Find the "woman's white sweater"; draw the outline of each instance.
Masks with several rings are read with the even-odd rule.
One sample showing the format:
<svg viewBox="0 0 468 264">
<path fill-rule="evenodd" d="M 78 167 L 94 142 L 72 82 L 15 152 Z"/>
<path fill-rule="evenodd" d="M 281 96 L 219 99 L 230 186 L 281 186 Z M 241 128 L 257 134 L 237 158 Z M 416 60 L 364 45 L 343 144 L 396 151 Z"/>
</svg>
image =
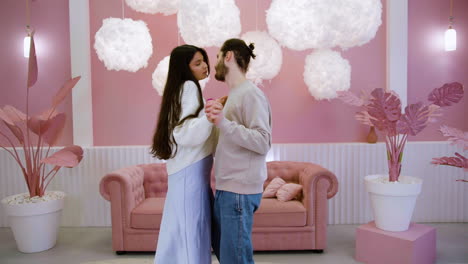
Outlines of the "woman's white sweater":
<svg viewBox="0 0 468 264">
<path fill-rule="evenodd" d="M 184 123 L 176 127 L 173 132 L 174 138 L 178 146 L 176 154 L 174 158 L 167 160 L 166 164 L 168 175 L 173 174 L 190 165 L 204 158 L 213 153 L 214 144 L 212 135 L 213 125 L 208 121 L 203 108 L 198 115 L 198 117 L 185 120 Z M 179 120 L 181 120 L 187 116 L 195 113 L 199 106 L 198 93 L 198 89 L 196 85 L 193 81 L 186 81 L 183 85 L 181 100 L 181 115 Z M 175 146 L 172 150 L 175 151 Z"/>
</svg>

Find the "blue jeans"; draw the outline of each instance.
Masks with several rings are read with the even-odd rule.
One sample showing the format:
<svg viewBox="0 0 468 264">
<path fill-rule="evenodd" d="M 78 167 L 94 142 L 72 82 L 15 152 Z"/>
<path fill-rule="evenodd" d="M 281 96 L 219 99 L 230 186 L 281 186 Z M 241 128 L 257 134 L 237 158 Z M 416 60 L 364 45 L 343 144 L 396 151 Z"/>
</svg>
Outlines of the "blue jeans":
<svg viewBox="0 0 468 264">
<path fill-rule="evenodd" d="M 251 238 L 253 219 L 253 214 L 258 208 L 260 204 L 262 194 L 239 194 L 226 191 L 216 190 L 213 210 L 212 233 L 212 246 L 215 254 L 221 264 L 243 264 L 254 263 L 253 256 L 253 250 Z"/>
</svg>

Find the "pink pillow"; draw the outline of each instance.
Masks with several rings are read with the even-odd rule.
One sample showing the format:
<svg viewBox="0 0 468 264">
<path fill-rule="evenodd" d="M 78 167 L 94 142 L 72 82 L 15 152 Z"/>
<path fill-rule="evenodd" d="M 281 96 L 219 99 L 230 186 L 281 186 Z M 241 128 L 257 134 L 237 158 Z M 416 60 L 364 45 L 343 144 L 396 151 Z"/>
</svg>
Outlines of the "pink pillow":
<svg viewBox="0 0 468 264">
<path fill-rule="evenodd" d="M 276 177 L 268 184 L 263 193 L 262 197 L 265 198 L 271 198 L 275 197 L 277 190 L 286 183 L 282 178 L 278 177 Z"/>
<path fill-rule="evenodd" d="M 276 193 L 277 199 L 280 201 L 284 202 L 297 198 L 298 194 L 300 193 L 302 189 L 302 185 L 297 184 L 293 183 L 288 183 L 281 186 Z"/>
</svg>

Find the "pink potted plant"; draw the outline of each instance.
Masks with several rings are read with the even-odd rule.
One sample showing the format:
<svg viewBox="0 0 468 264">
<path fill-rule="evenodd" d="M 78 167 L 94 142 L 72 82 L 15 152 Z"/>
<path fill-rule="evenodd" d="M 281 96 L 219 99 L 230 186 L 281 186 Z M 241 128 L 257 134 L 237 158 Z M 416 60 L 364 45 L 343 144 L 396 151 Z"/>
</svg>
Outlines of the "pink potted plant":
<svg viewBox="0 0 468 264">
<path fill-rule="evenodd" d="M 464 132 L 456 128 L 450 127 L 444 125 L 440 127 L 440 131 L 451 143 L 451 145 L 455 145 L 463 149 L 463 151 L 468 150 L 468 132 Z M 446 156 L 437 158 L 433 158 L 431 163 L 435 165 L 443 165 L 456 167 L 461 168 L 466 172 L 468 171 L 468 159 L 461 154 L 455 151 L 455 156 L 449 157 Z M 468 180 L 460 179 L 456 181 L 464 182 L 468 182 Z"/>
<path fill-rule="evenodd" d="M 408 105 L 403 113 L 399 97 L 395 92 L 377 88 L 372 91 L 370 95 L 363 94 L 361 98 L 348 91 L 339 92 L 339 99 L 350 105 L 361 107 L 361 111 L 356 114 L 356 119 L 366 125 L 373 126 L 384 135 L 388 164 L 388 174 L 370 175 L 365 177 L 365 184 L 370 196 L 376 226 L 381 229 L 389 231 L 403 231 L 408 229 L 417 196 L 421 192 L 422 180 L 415 177 L 400 175 L 404 149 L 409 136 L 415 136 L 425 128 L 431 119 L 440 114 L 439 109 L 459 102 L 463 96 L 464 90 L 460 83 L 454 82 L 435 89 L 429 94 L 428 99 L 431 103 L 426 105 L 420 102 Z"/>
<path fill-rule="evenodd" d="M 28 65 L 28 73 L 26 103 L 26 114 L 12 106 L 7 105 L 0 109 L 0 121 L 10 133 L 0 131 L 0 137 L 6 144 L 0 143 L 0 148 L 11 155 L 18 165 L 25 181 L 28 192 L 14 195 L 2 199 L 2 203 L 9 220 L 19 250 L 26 253 L 37 252 L 49 249 L 55 245 L 65 194 L 59 191 L 46 192 L 47 187 L 59 170 L 63 167 L 73 168 L 79 164 L 83 156 L 82 147 L 74 145 L 65 147 L 51 154 L 51 149 L 56 143 L 65 125 L 65 114 L 56 112 L 57 106 L 64 100 L 81 77 L 73 78 L 65 83 L 52 100 L 51 108 L 38 115 L 30 115 L 29 108 L 29 91 L 37 80 L 37 64 L 33 37 L 31 37 L 30 55 Z"/>
</svg>

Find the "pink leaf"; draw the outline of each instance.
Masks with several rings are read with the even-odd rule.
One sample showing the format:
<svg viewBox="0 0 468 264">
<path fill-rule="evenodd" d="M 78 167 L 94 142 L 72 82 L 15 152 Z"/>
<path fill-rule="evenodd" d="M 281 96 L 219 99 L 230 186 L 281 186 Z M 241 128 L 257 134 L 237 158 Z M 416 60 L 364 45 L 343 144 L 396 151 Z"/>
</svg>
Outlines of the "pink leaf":
<svg viewBox="0 0 468 264">
<path fill-rule="evenodd" d="M 337 91 L 338 99 L 339 99 L 345 103 L 352 106 L 357 106 L 359 107 L 363 105 L 364 103 L 364 101 L 353 93 L 349 91 Z"/>
<path fill-rule="evenodd" d="M 445 165 L 457 167 L 462 168 L 464 168 L 464 170 L 468 170 L 468 159 L 466 158 L 462 155 L 458 153 L 455 153 L 456 157 L 447 157 L 433 158 L 431 164 L 440 165 Z"/>
<path fill-rule="evenodd" d="M 367 111 L 361 111 L 357 113 L 356 112 L 355 118 L 363 124 L 365 125 L 372 126 L 373 126 L 372 121 L 371 123 L 371 118 Z"/>
<path fill-rule="evenodd" d="M 28 88 L 33 86 L 36 82 L 38 77 L 38 70 L 36 54 L 34 40 L 34 36 L 32 33 L 30 43 L 30 50 L 28 64 L 28 77 L 27 86 Z"/>
<path fill-rule="evenodd" d="M 39 115 L 40 118 L 45 120 L 51 118 L 55 117 L 58 113 L 59 114 L 57 111 L 52 108 L 50 108 Z"/>
<path fill-rule="evenodd" d="M 17 126 L 16 123 L 20 123 L 26 119 L 26 115 L 12 106 L 8 105 L 6 106 L 5 106 L 1 112 L 4 116 L 1 118 L 5 121 L 4 122 L 9 129 L 16 138 L 21 145 L 24 145 L 24 136 L 20 127 Z M 8 121 L 3 118 L 4 117 L 8 119 Z"/>
<path fill-rule="evenodd" d="M 61 119 L 65 117 L 56 117 L 60 114 L 51 108 L 39 115 L 30 118 L 28 122 L 29 129 L 34 133 L 39 136 L 40 136 L 47 132 L 51 125 L 55 122 L 57 122 L 57 118 Z"/>
<path fill-rule="evenodd" d="M 40 136 L 46 132 L 49 128 L 51 122 L 49 121 L 51 120 L 45 120 L 39 117 L 35 116 L 33 117 L 31 117 L 28 122 L 28 126 L 30 130 L 31 131 L 37 135 Z"/>
<path fill-rule="evenodd" d="M 439 122 L 437 118 L 442 116 L 442 114 L 441 107 L 433 104 L 430 104 L 428 107 L 428 114 L 429 118 L 428 122 L 433 123 Z"/>
<path fill-rule="evenodd" d="M 408 134 L 414 136 L 423 130 L 427 126 L 429 109 L 427 106 L 422 106 L 422 102 L 418 102 L 420 103 L 408 105 L 405 109 L 405 114 L 401 116 L 397 123 L 397 132 L 401 134 Z"/>
<path fill-rule="evenodd" d="M 9 129 L 12 133 L 17 139 L 22 146 L 24 143 L 24 136 L 21 130 L 18 126 L 14 125 L 12 125 L 8 124 L 10 123 L 4 122 Z"/>
<path fill-rule="evenodd" d="M 41 162 L 46 164 L 50 164 L 55 166 L 72 168 L 78 165 L 82 159 L 83 157 L 83 151 L 81 147 L 74 145 L 73 146 L 69 146 L 64 148 L 48 157 L 43 159 Z"/>
<path fill-rule="evenodd" d="M 457 82 L 452 82 L 454 83 L 445 84 L 441 87 L 440 88 L 436 88 L 429 94 L 428 99 L 431 102 L 436 105 L 441 106 L 439 107 L 449 106 L 460 101 L 464 94 L 464 90 L 463 85 Z"/>
<path fill-rule="evenodd" d="M 14 123 L 6 113 L 0 108 L 0 119 L 7 123 L 11 125 L 14 125 Z"/>
<path fill-rule="evenodd" d="M 26 115 L 19 110 L 12 106 L 8 105 L 4 107 L 4 113 L 5 113 L 9 116 L 10 120 L 14 122 L 15 123 L 21 122 L 25 122 L 26 120 Z"/>
<path fill-rule="evenodd" d="M 63 101 L 70 92 L 75 85 L 80 80 L 81 76 L 77 76 L 79 77 L 76 77 L 67 81 L 57 93 L 54 97 L 52 103 L 52 107 L 54 108 Z"/>
<path fill-rule="evenodd" d="M 366 108 L 371 118 L 372 124 L 378 129 L 387 133 L 391 135 L 395 133 L 396 125 L 396 121 L 400 119 L 401 113 L 401 103 L 397 95 L 389 92 L 385 92 L 383 88 L 377 88 L 372 91 L 371 95 L 370 104 L 366 105 Z"/>
<path fill-rule="evenodd" d="M 66 115 L 63 113 L 61 113 L 57 115 L 49 120 L 49 125 L 48 129 L 43 135 L 44 140 L 51 146 L 55 145 L 61 134 L 65 125 Z"/>
<path fill-rule="evenodd" d="M 441 125 L 440 130 L 445 137 L 449 137 L 448 139 L 451 143 L 451 145 L 455 145 L 461 147 L 465 152 L 468 148 L 468 132 L 464 132 L 458 129 L 446 126 L 442 126 Z"/>
</svg>

